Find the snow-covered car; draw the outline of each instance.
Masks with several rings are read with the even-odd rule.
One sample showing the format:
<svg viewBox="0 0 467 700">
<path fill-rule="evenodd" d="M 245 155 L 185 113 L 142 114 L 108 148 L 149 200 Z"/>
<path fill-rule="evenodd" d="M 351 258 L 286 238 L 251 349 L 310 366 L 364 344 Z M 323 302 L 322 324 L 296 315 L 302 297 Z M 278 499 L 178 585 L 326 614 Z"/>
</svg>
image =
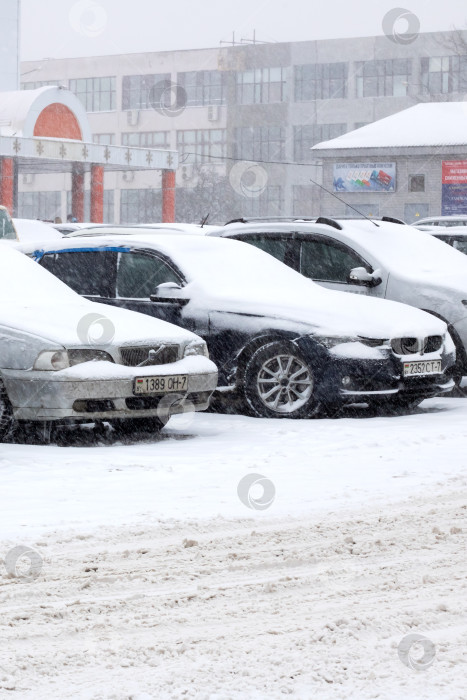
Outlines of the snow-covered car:
<svg viewBox="0 0 467 700">
<path fill-rule="evenodd" d="M 434 237 L 446 243 L 462 253 L 467 254 L 467 227 L 449 227 L 448 229 L 441 227 L 430 227 L 429 228 L 425 227 L 420 227 L 420 229 L 425 231 Z"/>
<path fill-rule="evenodd" d="M 166 319 L 194 331 L 206 340 L 211 356 L 218 366 L 221 391 L 232 391 L 243 407 L 260 417 L 302 417 L 311 415 L 323 407 L 334 408 L 346 402 L 384 403 L 388 405 L 409 406 L 420 402 L 426 397 L 451 390 L 454 385 L 449 373 L 455 360 L 455 351 L 445 323 L 421 311 L 393 302 L 354 296 L 324 289 L 255 247 L 214 237 L 177 234 L 173 230 L 155 235 L 143 231 L 118 229 L 116 235 L 63 239 L 57 245 L 29 251 L 39 263 L 83 296 Z"/>
<path fill-rule="evenodd" d="M 458 383 L 467 373 L 467 257 L 413 226 L 386 220 L 345 219 L 337 220 L 321 217 L 313 221 L 248 221 L 231 223 L 224 226 L 222 231 L 212 234 L 249 243 L 260 248 L 326 288 L 401 302 L 429 312 L 445 321 L 456 346 L 457 360 L 453 375 Z"/>
<path fill-rule="evenodd" d="M 73 230 L 70 230 L 66 235 L 73 237 L 114 234 L 120 231 L 127 235 L 130 230 L 135 232 L 144 231 L 155 234 L 172 232 L 177 233 L 185 233 L 199 235 L 203 235 L 214 234 L 223 227 L 216 225 L 208 225 L 180 223 L 150 223 L 148 224 L 138 224 L 129 226 L 124 224 L 115 225 L 105 224 L 97 224 L 81 225 Z M 71 226 L 77 226 L 75 223 Z"/>
<path fill-rule="evenodd" d="M 62 234 L 54 228 L 51 225 L 40 220 L 16 218 L 13 218 L 13 222 L 20 242 L 28 242 L 58 240 L 62 239 Z"/>
<path fill-rule="evenodd" d="M 62 421 L 131 420 L 140 425 L 143 418 L 146 426 L 160 429 L 172 413 L 206 409 L 217 382 L 217 368 L 208 358 L 206 343 L 195 334 L 157 319 L 125 310 L 91 302 L 81 297 L 47 271 L 18 251 L 2 246 L 0 253 L 0 438 L 8 433 L 15 421 Z"/>
<path fill-rule="evenodd" d="M 448 216 L 426 217 L 413 222 L 411 225 L 415 227 L 433 226 L 440 227 L 450 227 L 467 226 L 467 215 L 452 215 Z"/>
</svg>

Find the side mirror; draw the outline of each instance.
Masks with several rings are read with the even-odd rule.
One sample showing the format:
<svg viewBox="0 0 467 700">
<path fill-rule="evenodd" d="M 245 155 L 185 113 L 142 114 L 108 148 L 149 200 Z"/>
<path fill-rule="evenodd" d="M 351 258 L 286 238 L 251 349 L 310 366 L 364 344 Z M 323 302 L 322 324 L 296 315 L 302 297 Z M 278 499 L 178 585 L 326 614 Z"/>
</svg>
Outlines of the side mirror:
<svg viewBox="0 0 467 700">
<path fill-rule="evenodd" d="M 371 273 L 367 271 L 364 267 L 358 267 L 352 269 L 349 274 L 349 283 L 357 285 L 372 287 L 379 285 L 382 281 L 379 270 L 375 270 L 375 271 Z"/>
<path fill-rule="evenodd" d="M 183 287 L 175 282 L 165 282 L 167 283 L 162 283 L 157 286 L 154 294 L 149 297 L 152 302 L 157 302 L 170 303 L 180 305 L 184 305 L 190 302 L 188 298 L 181 296 L 183 293 Z"/>
</svg>

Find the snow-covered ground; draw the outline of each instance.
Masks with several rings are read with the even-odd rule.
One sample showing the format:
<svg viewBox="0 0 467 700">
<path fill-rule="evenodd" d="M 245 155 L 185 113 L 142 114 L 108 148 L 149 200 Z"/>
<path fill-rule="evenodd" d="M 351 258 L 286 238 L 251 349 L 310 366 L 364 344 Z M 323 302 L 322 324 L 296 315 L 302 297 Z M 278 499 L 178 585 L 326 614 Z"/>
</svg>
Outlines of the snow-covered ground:
<svg viewBox="0 0 467 700">
<path fill-rule="evenodd" d="M 465 699 L 466 626 L 467 400 L 440 398 L 424 402 L 413 416 L 367 417 L 364 411 L 336 419 L 282 421 L 213 414 L 174 417 L 158 439 L 141 436 L 120 443 L 110 431 L 101 437 L 84 428 L 66 435 L 72 446 L 0 444 L 2 496 L 0 518 L 0 642 L 0 698 L 71 698 L 133 700 L 192 698 L 210 700 L 295 697 L 328 699 Z M 425 636 L 427 668 L 420 670 L 419 648 L 411 648 L 412 669 L 400 661 L 398 646 L 409 633 Z M 15 579 L 13 548 L 31 546 L 38 569 L 27 577 L 27 557 L 19 562 Z M 248 488 L 245 477 L 252 474 L 263 476 L 264 498 L 259 483 Z"/>
</svg>

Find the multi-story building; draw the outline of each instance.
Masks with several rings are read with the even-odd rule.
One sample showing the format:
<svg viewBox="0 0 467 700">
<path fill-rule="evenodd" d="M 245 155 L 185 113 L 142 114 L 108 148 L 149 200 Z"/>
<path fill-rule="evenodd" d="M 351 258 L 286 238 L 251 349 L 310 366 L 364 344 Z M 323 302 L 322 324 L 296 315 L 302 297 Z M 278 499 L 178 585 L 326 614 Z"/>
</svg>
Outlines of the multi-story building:
<svg viewBox="0 0 467 700">
<path fill-rule="evenodd" d="M 460 101 L 467 95 L 467 32 L 420 33 L 409 43 L 400 43 L 386 36 L 287 43 L 239 45 L 208 49 L 24 62 L 21 67 L 23 89 L 52 84 L 66 85 L 84 103 L 96 143 L 178 150 L 180 163 L 177 173 L 177 219 L 194 221 L 209 214 L 212 222 L 243 216 L 312 215 L 330 213 L 320 210 L 317 183 L 321 183 L 321 169 L 310 147 L 424 101 Z M 106 172 L 104 186 L 106 220 L 120 222 L 155 221 L 161 217 L 161 183 L 158 171 L 122 172 Z M 20 215 L 48 217 L 66 215 L 68 182 L 62 174 L 22 176 L 19 199 Z"/>
</svg>

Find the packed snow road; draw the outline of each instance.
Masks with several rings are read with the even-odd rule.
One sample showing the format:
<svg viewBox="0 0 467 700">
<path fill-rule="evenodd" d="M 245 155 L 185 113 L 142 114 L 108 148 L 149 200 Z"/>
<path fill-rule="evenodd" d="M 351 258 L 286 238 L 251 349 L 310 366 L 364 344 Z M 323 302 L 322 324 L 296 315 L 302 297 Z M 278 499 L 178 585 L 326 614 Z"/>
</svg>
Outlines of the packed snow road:
<svg viewBox="0 0 467 700">
<path fill-rule="evenodd" d="M 3 499 L 0 514 L 0 697 L 138 700 L 197 698 L 208 700 L 297 697 L 459 700 L 465 695 L 466 628 L 466 586 L 467 401 L 463 399 L 426 400 L 414 415 L 370 418 L 364 412 L 333 420 L 279 421 L 210 414 L 176 417 L 157 440 L 140 435 L 121 444 L 110 431 L 102 436 L 83 429 L 65 435 L 72 446 L 2 444 L 0 454 Z M 413 634 L 424 635 L 421 644 L 411 646 Z M 22 558 L 20 547 L 31 548 Z"/>
</svg>

